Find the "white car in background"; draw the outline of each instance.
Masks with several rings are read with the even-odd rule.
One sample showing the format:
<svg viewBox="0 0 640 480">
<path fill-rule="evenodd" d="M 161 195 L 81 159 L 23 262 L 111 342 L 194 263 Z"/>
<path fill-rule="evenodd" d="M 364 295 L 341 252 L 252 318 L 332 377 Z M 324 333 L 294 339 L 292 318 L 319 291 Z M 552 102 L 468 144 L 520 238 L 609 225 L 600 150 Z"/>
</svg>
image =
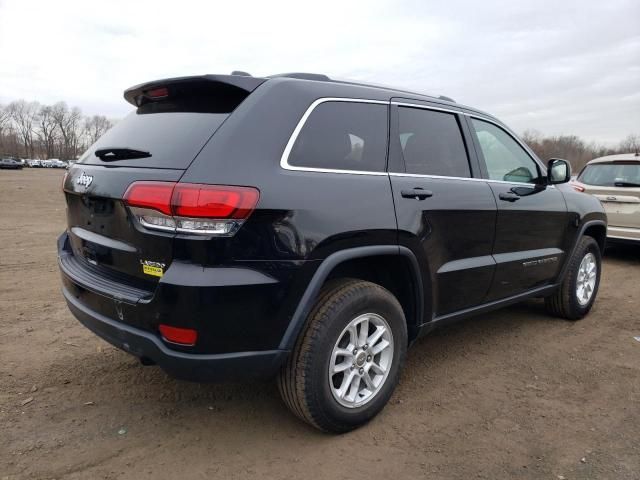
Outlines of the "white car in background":
<svg viewBox="0 0 640 480">
<path fill-rule="evenodd" d="M 592 194 L 598 198 L 604 206 L 608 219 L 607 240 L 640 243 L 640 153 L 631 154 L 610 155 L 592 160 L 585 166 L 572 184 L 576 190 Z"/>
</svg>

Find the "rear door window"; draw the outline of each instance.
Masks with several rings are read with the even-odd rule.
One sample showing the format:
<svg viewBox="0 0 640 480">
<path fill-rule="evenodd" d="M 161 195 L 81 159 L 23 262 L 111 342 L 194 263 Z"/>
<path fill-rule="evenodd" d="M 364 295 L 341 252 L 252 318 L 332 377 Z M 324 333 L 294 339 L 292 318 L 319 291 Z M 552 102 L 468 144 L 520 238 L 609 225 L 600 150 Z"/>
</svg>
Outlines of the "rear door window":
<svg viewBox="0 0 640 480">
<path fill-rule="evenodd" d="M 388 106 L 383 104 L 335 101 L 327 101 L 316 106 L 309 116 L 295 141 L 288 158 L 288 164 L 297 167 L 337 170 L 384 172 L 386 167 L 388 116 Z"/>
<path fill-rule="evenodd" d="M 471 175 L 467 153 L 456 114 L 426 109 L 405 107 L 399 107 L 399 137 L 407 173 L 439 176 L 460 177 L 470 177 Z"/>
</svg>

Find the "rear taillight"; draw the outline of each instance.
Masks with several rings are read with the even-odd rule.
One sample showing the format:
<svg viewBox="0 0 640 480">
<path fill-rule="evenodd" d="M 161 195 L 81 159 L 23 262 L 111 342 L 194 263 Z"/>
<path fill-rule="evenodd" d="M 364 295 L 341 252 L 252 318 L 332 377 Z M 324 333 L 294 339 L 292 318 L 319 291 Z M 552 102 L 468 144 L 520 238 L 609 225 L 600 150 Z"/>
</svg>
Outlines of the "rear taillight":
<svg viewBox="0 0 640 480">
<path fill-rule="evenodd" d="M 585 192 L 585 187 L 578 183 L 573 181 L 569 183 L 573 189 L 579 192 Z"/>
<path fill-rule="evenodd" d="M 147 181 L 139 181 L 131 184 L 124 195 L 124 201 L 140 223 L 146 228 L 180 233 L 225 236 L 231 236 L 238 230 L 254 209 L 259 199 L 259 191 L 252 187 L 227 186 Z"/>
</svg>

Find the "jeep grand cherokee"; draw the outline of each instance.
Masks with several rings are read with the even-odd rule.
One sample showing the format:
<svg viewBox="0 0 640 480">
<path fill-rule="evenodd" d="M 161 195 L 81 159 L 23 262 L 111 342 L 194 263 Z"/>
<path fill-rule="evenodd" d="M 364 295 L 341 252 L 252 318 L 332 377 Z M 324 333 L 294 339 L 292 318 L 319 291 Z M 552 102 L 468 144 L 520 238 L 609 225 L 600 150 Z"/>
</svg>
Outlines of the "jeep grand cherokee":
<svg viewBox="0 0 640 480">
<path fill-rule="evenodd" d="M 179 378 L 210 381 L 276 377 L 284 401 L 297 416 L 322 430 L 342 433 L 365 423 L 384 407 L 396 386 L 409 344 L 438 326 L 532 297 L 544 297 L 550 313 L 575 321 L 587 314 L 595 300 L 600 277 L 600 256 L 606 237 L 606 218 L 599 201 L 564 184 L 570 179 L 570 166 L 561 159 L 544 164 L 500 120 L 445 98 L 332 79 L 318 74 L 289 74 L 263 78 L 231 74 L 166 79 L 132 87 L 123 95 L 136 109 L 98 140 L 69 171 L 63 187 L 67 205 L 68 228 L 57 241 L 64 297 L 77 319 L 106 341 Z"/>
</svg>

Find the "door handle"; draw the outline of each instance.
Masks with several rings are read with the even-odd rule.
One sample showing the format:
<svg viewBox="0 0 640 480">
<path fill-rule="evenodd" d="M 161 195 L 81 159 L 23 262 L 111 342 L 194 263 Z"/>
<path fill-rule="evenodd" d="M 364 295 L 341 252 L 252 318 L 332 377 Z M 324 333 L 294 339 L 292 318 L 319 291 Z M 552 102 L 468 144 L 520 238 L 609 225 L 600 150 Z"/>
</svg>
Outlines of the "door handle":
<svg viewBox="0 0 640 480">
<path fill-rule="evenodd" d="M 401 196 L 404 198 L 410 198 L 418 200 L 423 200 L 433 196 L 433 192 L 429 190 L 425 190 L 419 187 L 415 188 L 401 191 Z"/>
<path fill-rule="evenodd" d="M 504 192 L 499 194 L 499 199 L 506 201 L 513 202 L 519 200 L 520 196 L 514 193 L 510 192 Z"/>
</svg>

